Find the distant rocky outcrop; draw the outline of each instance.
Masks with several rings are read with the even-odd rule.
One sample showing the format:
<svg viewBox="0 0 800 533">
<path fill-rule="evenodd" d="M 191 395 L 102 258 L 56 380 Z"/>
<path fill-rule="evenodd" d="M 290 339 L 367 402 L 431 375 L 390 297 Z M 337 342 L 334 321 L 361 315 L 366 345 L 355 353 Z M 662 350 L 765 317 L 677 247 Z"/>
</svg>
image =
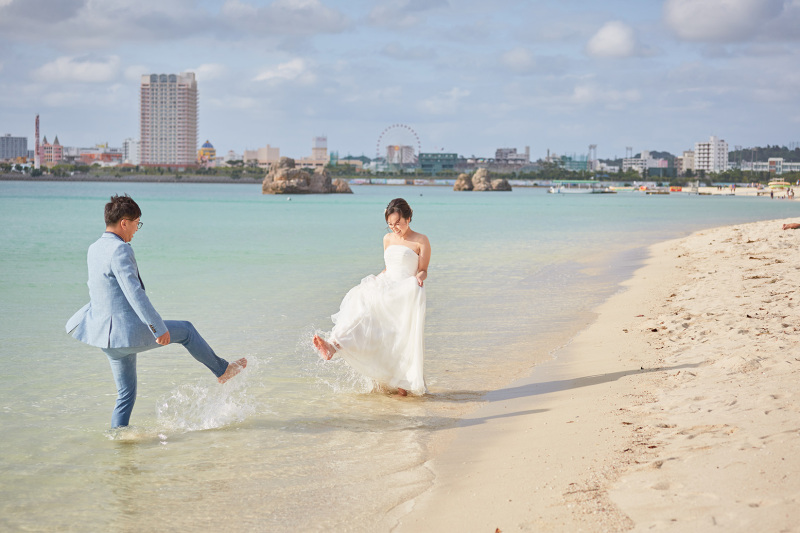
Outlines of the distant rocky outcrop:
<svg viewBox="0 0 800 533">
<path fill-rule="evenodd" d="M 454 191 L 469 191 L 473 190 L 473 186 L 471 178 L 468 174 L 462 172 L 458 177 L 454 185 Z"/>
<path fill-rule="evenodd" d="M 282 157 L 277 165 L 267 173 L 262 183 L 262 194 L 315 194 L 338 193 L 352 193 L 348 183 L 340 179 L 332 180 L 330 174 L 327 170 L 318 168 L 312 173 L 295 167 L 295 161 L 287 157 Z"/>
<path fill-rule="evenodd" d="M 467 174 L 463 173 L 459 175 L 454 185 L 454 191 L 512 191 L 511 184 L 504 178 L 490 179 L 488 170 L 484 168 L 479 168 L 471 177 Z"/>
<path fill-rule="evenodd" d="M 487 169 L 483 168 L 477 169 L 472 177 L 473 191 L 492 191 L 492 186 L 491 181 L 489 178 L 489 173 Z"/>
<path fill-rule="evenodd" d="M 497 191 L 510 191 L 513 189 L 507 179 L 503 178 L 499 178 L 491 181 L 492 189 L 490 190 Z"/>
</svg>

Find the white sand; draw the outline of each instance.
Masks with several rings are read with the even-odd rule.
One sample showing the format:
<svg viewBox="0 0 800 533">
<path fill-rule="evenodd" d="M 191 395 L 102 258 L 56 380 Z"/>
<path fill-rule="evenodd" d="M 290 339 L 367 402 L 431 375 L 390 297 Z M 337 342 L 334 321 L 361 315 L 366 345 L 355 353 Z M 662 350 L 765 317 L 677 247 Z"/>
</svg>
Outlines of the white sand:
<svg viewBox="0 0 800 533">
<path fill-rule="evenodd" d="M 488 396 L 488 403 L 454 430 L 447 448 L 428 465 L 435 475 L 433 488 L 416 499 L 409 514 L 402 517 L 396 531 L 712 531 L 800 531 L 800 395 L 800 317 L 796 306 L 800 301 L 800 230 L 781 231 L 782 220 L 716 228 L 652 247 L 651 258 L 622 291 L 600 307 L 597 321 L 557 354 L 557 359 L 535 368 L 532 375 Z"/>
</svg>

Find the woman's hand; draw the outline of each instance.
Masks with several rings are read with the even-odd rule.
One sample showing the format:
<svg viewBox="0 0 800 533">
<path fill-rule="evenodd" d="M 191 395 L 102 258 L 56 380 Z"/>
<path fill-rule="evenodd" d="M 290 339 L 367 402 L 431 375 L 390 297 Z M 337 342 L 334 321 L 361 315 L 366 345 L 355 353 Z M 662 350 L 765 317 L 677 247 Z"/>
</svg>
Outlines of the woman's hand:
<svg viewBox="0 0 800 533">
<path fill-rule="evenodd" d="M 416 276 L 417 282 L 420 287 L 423 287 L 423 283 L 426 278 L 427 278 L 427 272 L 425 271 L 421 271 L 416 274 Z"/>
</svg>

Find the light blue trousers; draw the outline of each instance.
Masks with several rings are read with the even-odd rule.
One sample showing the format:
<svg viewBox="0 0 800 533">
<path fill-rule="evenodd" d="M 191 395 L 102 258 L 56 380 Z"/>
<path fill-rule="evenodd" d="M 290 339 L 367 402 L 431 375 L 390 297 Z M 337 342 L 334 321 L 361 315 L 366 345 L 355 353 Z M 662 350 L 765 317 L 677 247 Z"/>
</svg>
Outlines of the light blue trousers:
<svg viewBox="0 0 800 533">
<path fill-rule="evenodd" d="M 103 349 L 109 360 L 118 392 L 118 396 L 112 416 L 112 428 L 128 425 L 136 398 L 137 386 L 137 375 L 136 366 L 137 354 L 149 350 L 161 347 L 157 344 L 143 347 L 121 348 L 109 348 Z M 228 362 L 217 356 L 191 323 L 187 321 L 176 321 L 166 320 L 165 324 L 170 334 L 170 344 L 177 343 L 182 344 L 195 359 L 205 365 L 218 377 L 224 374 L 228 366 Z"/>
</svg>

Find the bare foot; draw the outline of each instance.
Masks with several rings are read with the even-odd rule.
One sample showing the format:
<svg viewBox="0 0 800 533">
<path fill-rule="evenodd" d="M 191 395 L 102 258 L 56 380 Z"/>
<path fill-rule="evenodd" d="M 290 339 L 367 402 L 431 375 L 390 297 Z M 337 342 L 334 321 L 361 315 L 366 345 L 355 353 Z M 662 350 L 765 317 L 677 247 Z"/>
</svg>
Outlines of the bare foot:
<svg viewBox="0 0 800 533">
<path fill-rule="evenodd" d="M 246 367 L 247 363 L 246 358 L 242 358 L 232 363 L 229 363 L 227 368 L 225 372 L 222 376 L 218 377 L 218 382 L 222 384 L 226 382 L 233 377 L 242 371 Z"/>
<path fill-rule="evenodd" d="M 405 397 L 408 394 L 406 390 L 398 387 L 398 395 L 403 396 Z"/>
<path fill-rule="evenodd" d="M 336 347 L 316 334 L 313 338 L 313 343 L 315 347 L 318 351 L 321 357 L 325 360 L 330 360 L 336 352 Z"/>
</svg>

